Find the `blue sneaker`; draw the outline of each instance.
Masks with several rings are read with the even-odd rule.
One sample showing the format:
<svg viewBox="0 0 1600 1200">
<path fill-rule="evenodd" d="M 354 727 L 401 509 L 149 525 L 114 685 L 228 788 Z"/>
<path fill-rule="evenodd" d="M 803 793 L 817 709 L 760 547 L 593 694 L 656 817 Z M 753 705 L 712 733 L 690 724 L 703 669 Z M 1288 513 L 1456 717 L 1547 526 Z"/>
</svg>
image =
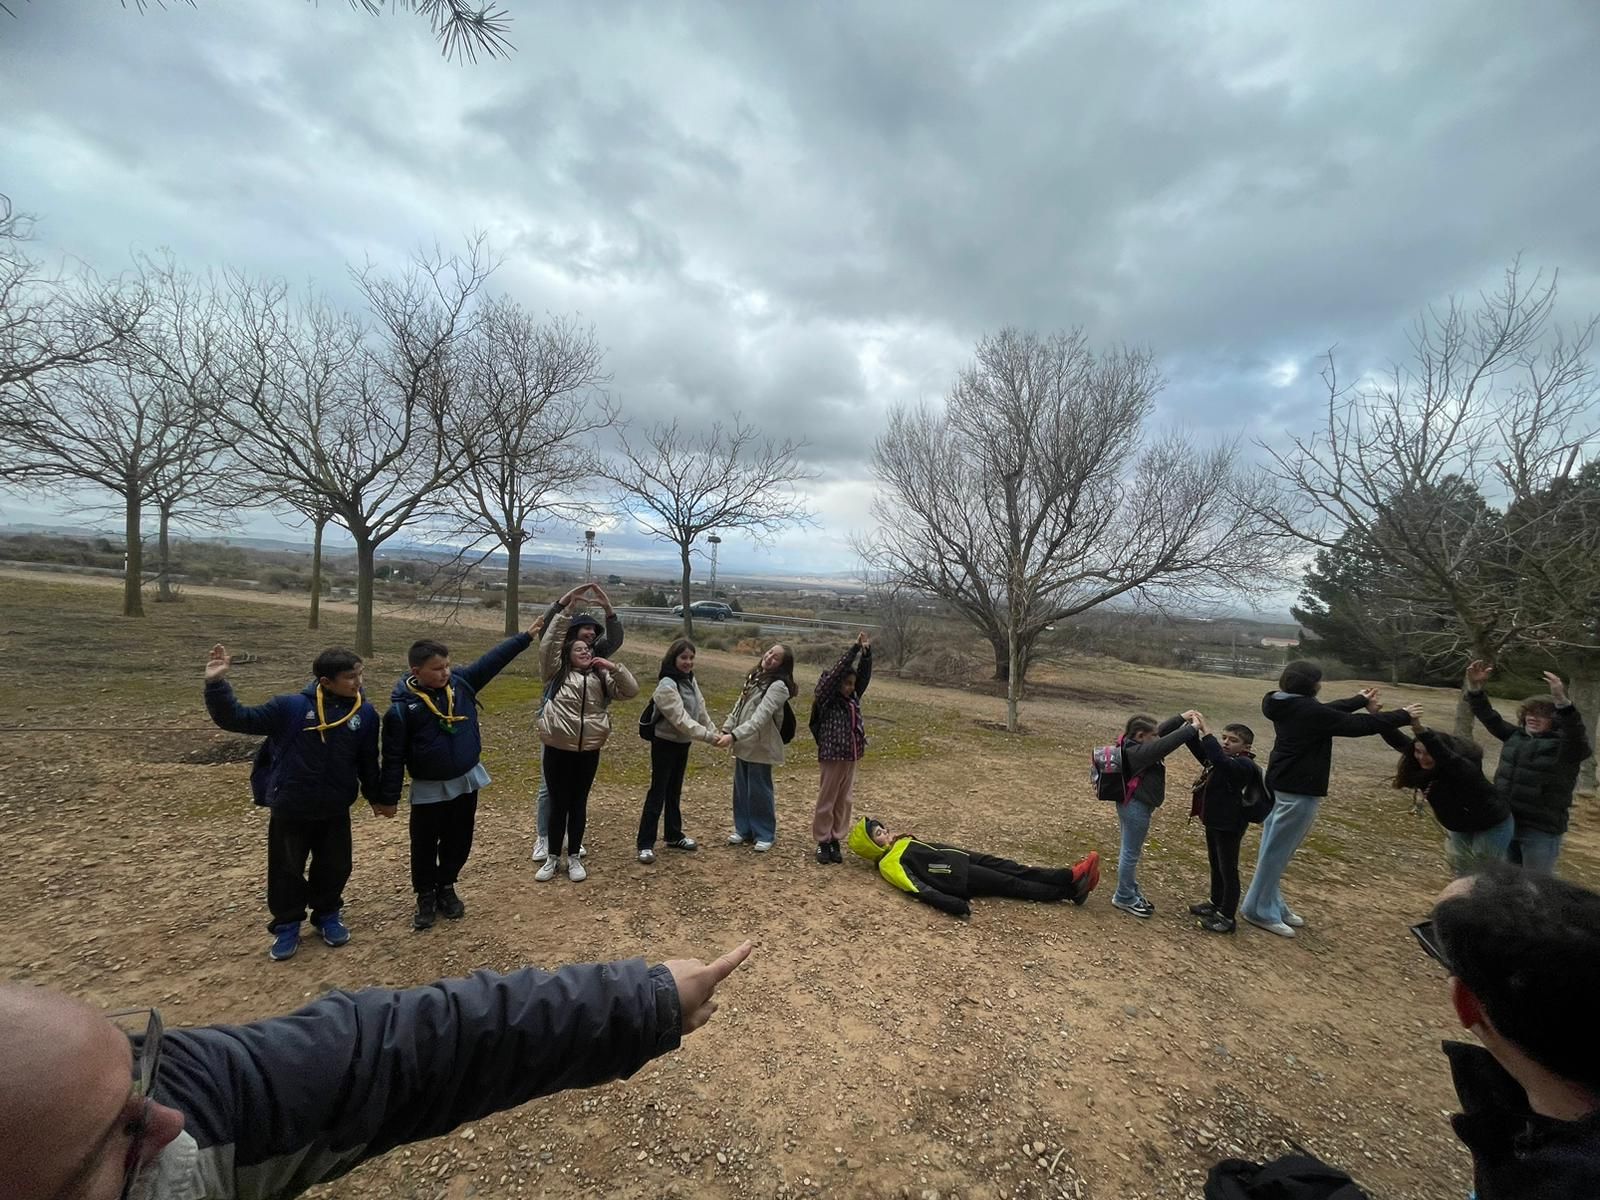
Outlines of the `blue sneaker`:
<svg viewBox="0 0 1600 1200">
<path fill-rule="evenodd" d="M 270 958 L 275 961 L 283 961 L 293 957 L 299 947 L 301 931 L 301 923 L 284 923 L 273 927 L 272 932 L 276 935 L 269 951 Z"/>
<path fill-rule="evenodd" d="M 329 915 L 321 918 L 313 916 L 312 923 L 328 946 L 338 948 L 348 943 L 351 935 L 349 929 L 342 921 L 340 912 L 336 911 Z"/>
</svg>

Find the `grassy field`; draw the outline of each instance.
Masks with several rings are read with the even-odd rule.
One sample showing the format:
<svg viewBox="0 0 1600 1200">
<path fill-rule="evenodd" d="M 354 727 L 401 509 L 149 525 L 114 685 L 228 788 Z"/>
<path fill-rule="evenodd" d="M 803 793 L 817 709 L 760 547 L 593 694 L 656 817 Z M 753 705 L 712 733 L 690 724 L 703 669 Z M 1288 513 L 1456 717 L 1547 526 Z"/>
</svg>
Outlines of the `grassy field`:
<svg viewBox="0 0 1600 1200">
<path fill-rule="evenodd" d="M 626 956 L 710 955 L 750 935 L 759 950 L 727 988 L 724 1010 L 680 1051 L 620 1085 L 548 1099 L 366 1166 L 325 1194 L 356 1197 L 629 1196 L 1189 1197 L 1217 1157 L 1268 1157 L 1294 1142 L 1350 1169 L 1375 1197 L 1457 1199 L 1469 1190 L 1467 1162 L 1445 1123 L 1454 1103 L 1438 1041 L 1453 1034 L 1442 978 L 1405 933 L 1445 881 L 1441 831 L 1387 785 L 1395 755 L 1375 739 L 1339 745 L 1332 794 L 1285 887 L 1311 925 L 1292 943 L 1250 930 L 1221 939 L 1198 933 L 1184 910 L 1206 890 L 1203 835 L 1187 818 L 1188 759 L 1174 760 L 1168 804 L 1158 813 L 1140 876 L 1159 913 L 1141 923 L 1109 907 L 1116 816 L 1087 792 L 1086 750 L 1114 733 L 1127 713 L 1200 707 L 1214 720 L 1250 721 L 1264 759 L 1271 733 L 1258 708 L 1266 683 L 1086 661 L 1043 671 L 1023 709 L 1025 736 L 999 731 L 1004 705 L 982 678 L 932 685 L 880 676 L 865 699 L 871 746 L 859 778 L 856 809 L 928 836 L 1037 862 L 1069 862 L 1094 846 L 1106 857 L 1107 882 L 1084 909 L 981 900 L 964 924 L 893 892 L 860 862 L 824 869 L 811 862 L 808 827 L 817 773 L 805 724 L 777 778 L 781 840 L 764 859 L 720 844 L 729 823 L 730 759 L 697 747 L 686 791 L 686 824 L 706 848 L 640 868 L 631 840 L 648 774 L 647 746 L 632 731 L 641 700 L 620 704 L 591 804 L 589 882 L 534 885 L 528 856 L 537 765 L 535 661 L 527 654 L 484 693 L 487 789 L 474 854 L 461 883 L 469 917 L 419 936 L 410 932 L 405 826 L 356 809 L 356 870 L 346 897 L 354 941 L 338 952 L 310 944 L 289 964 L 269 963 L 263 924 L 264 813 L 250 806 L 246 779 L 254 743 L 210 728 L 200 701 L 202 661 L 213 641 L 255 658 L 232 673 L 246 702 L 300 686 L 317 649 L 350 638 L 352 613 L 328 604 L 323 631 L 309 633 L 297 603 L 201 589 L 128 622 L 105 585 L 0 575 L 0 686 L 9 699 L 0 734 L 0 819 L 5 827 L 0 974 L 68 990 L 108 1007 L 158 1003 L 170 1024 L 244 1020 L 286 1010 L 330 987 L 412 984 L 467 970 Z M 368 690 L 382 702 L 414 636 L 442 636 L 463 661 L 497 641 L 495 613 L 443 629 L 409 613 L 379 613 L 381 652 L 367 663 Z M 1576 809 L 1563 873 L 1600 885 L 1600 809 L 1587 798 Z M 699 673 L 715 715 L 725 713 L 756 650 L 703 653 Z M 618 657 L 652 680 L 664 643 L 631 633 Z M 1420 700 L 1445 724 L 1451 695 L 1399 688 L 1385 702 Z"/>
</svg>

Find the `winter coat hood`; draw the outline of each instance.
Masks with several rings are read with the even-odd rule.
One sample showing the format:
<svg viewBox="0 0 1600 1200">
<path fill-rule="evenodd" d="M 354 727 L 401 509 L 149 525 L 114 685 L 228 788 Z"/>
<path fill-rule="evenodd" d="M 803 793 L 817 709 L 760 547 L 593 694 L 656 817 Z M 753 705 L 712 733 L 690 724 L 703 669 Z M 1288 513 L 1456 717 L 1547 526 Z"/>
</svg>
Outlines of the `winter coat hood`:
<svg viewBox="0 0 1600 1200">
<path fill-rule="evenodd" d="M 870 836 L 870 829 L 881 824 L 873 819 L 864 817 L 855 824 L 848 837 L 848 847 L 856 855 L 872 863 L 877 863 L 887 853 L 888 849 L 875 843 Z"/>
</svg>

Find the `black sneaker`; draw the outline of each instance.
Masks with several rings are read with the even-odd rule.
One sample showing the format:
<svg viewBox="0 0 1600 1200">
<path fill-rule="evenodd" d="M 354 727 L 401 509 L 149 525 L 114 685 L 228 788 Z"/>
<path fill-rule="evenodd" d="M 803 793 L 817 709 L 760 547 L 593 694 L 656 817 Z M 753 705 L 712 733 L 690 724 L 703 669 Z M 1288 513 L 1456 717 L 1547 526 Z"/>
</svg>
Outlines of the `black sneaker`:
<svg viewBox="0 0 1600 1200">
<path fill-rule="evenodd" d="M 839 840 L 833 840 L 828 843 L 829 855 L 829 861 L 834 864 L 842 864 L 843 860 L 841 846 Z"/>
<path fill-rule="evenodd" d="M 464 903 L 457 894 L 453 885 L 443 885 L 437 891 L 437 910 L 440 915 L 448 919 L 454 920 L 462 918 L 465 914 L 466 910 Z"/>
<path fill-rule="evenodd" d="M 437 903 L 435 894 L 425 893 L 418 893 L 416 911 L 413 918 L 413 930 L 422 931 L 429 929 L 434 925 L 437 914 Z"/>
<path fill-rule="evenodd" d="M 1113 906 L 1143 920 L 1152 917 L 1155 911 L 1154 906 L 1142 897 L 1137 897 L 1131 902 L 1120 901 L 1113 897 L 1112 902 Z"/>
<path fill-rule="evenodd" d="M 1227 917 L 1221 913 L 1215 912 L 1200 922 L 1200 927 L 1206 931 L 1218 934 L 1230 934 L 1236 931 L 1236 921 Z"/>
<path fill-rule="evenodd" d="M 1214 914 L 1217 910 L 1214 904 L 1209 901 L 1205 901 L 1190 906 L 1189 911 L 1192 915 L 1202 918 L 1207 918 Z"/>
<path fill-rule="evenodd" d="M 818 865 L 828 865 L 832 860 L 829 842 L 818 843 L 815 855 Z"/>
</svg>

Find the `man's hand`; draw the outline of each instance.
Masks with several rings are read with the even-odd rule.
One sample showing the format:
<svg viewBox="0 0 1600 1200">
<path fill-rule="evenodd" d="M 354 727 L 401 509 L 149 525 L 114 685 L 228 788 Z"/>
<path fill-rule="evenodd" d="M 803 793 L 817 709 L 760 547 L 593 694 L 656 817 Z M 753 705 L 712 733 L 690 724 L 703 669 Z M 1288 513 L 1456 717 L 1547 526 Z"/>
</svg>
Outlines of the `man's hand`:
<svg viewBox="0 0 1600 1200">
<path fill-rule="evenodd" d="M 1203 715 L 1197 710 L 1186 710 L 1180 714 L 1183 720 L 1198 729 L 1202 725 L 1204 720 Z"/>
<path fill-rule="evenodd" d="M 1542 674 L 1551 691 L 1553 699 L 1558 707 L 1563 707 L 1570 703 L 1565 685 L 1561 678 L 1555 673 L 1547 671 Z"/>
<path fill-rule="evenodd" d="M 1423 707 L 1419 702 L 1404 706 L 1400 711 L 1408 715 L 1410 723 L 1419 728 L 1421 721 L 1423 711 Z"/>
<path fill-rule="evenodd" d="M 226 651 L 223 645 L 219 643 L 212 647 L 205 669 L 204 678 L 207 683 L 223 679 L 227 674 L 231 665 L 231 657 Z"/>
<path fill-rule="evenodd" d="M 1483 660 L 1471 660 L 1466 669 L 1465 678 L 1468 689 L 1476 691 L 1481 690 L 1494 671 L 1493 665 Z"/>
<path fill-rule="evenodd" d="M 724 732 L 718 734 L 713 743 L 714 747 L 720 749 L 728 749 L 733 743 L 733 739 L 731 734 Z"/>
<path fill-rule="evenodd" d="M 608 616 L 614 615 L 614 609 L 606 593 L 598 583 L 589 583 L 586 587 L 593 599 L 600 604 Z"/>
<path fill-rule="evenodd" d="M 747 940 L 708 965 L 698 960 L 681 959 L 668 961 L 664 964 L 672 975 L 678 991 L 682 1018 L 681 1033 L 686 1036 L 705 1024 L 718 1009 L 713 997 L 716 989 L 753 951 L 753 943 Z"/>
<path fill-rule="evenodd" d="M 374 802 L 369 802 L 374 815 L 392 819 L 396 816 L 397 810 L 397 805 L 393 804 L 385 805 Z"/>
<path fill-rule="evenodd" d="M 545 620 L 542 614 L 530 625 L 527 631 L 528 635 L 536 641 L 541 637 L 545 627 Z"/>
</svg>

